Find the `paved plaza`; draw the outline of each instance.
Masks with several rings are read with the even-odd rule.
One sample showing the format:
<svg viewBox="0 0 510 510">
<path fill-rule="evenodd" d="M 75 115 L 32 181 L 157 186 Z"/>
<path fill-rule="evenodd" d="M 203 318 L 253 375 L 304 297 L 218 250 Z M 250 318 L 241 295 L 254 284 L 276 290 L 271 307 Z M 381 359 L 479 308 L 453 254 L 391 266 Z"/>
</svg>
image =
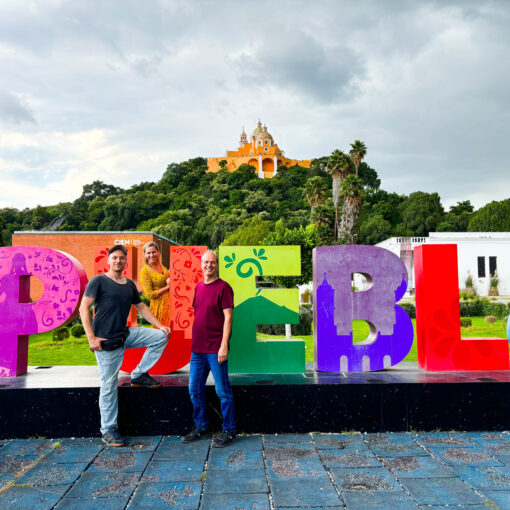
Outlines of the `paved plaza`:
<svg viewBox="0 0 510 510">
<path fill-rule="evenodd" d="M 252 435 L 240 436 L 236 443 L 223 449 L 212 448 L 210 440 L 181 445 L 178 437 L 131 437 L 124 448 L 105 448 L 99 438 L 8 440 L 0 440 L 0 509 L 55 509 L 172 509 L 232 510 L 379 509 L 403 510 L 420 508 L 441 509 L 510 509 L 510 433 L 506 432 L 434 433 Z"/>
</svg>

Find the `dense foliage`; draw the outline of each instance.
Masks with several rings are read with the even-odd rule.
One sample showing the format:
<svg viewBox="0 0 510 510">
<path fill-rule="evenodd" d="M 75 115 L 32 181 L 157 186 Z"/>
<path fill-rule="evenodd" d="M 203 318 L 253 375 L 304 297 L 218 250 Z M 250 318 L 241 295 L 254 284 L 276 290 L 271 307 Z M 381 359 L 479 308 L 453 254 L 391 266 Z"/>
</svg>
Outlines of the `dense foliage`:
<svg viewBox="0 0 510 510">
<path fill-rule="evenodd" d="M 339 215 L 337 227 L 342 225 L 342 213 L 360 215 L 350 223 L 349 237 L 358 243 L 375 244 L 391 236 L 425 236 L 431 231 L 510 230 L 510 199 L 491 203 L 475 212 L 469 201 L 460 202 L 445 213 L 437 193 L 414 192 L 408 197 L 380 189 L 381 182 L 376 171 L 358 157 L 357 171 L 360 179 L 359 184 L 354 177 L 355 168 L 341 151 L 334 151 L 333 156 L 314 159 L 310 169 L 299 167 L 280 167 L 276 176 L 271 179 L 259 179 L 253 166 L 243 165 L 232 174 L 223 169 L 216 173 L 207 173 L 207 161 L 202 157 L 179 163 L 171 163 L 157 182 L 142 182 L 126 190 L 97 180 L 83 187 L 83 194 L 73 202 L 21 210 L 10 208 L 0 209 L 0 244 L 9 246 L 13 230 L 107 231 L 152 230 L 180 244 L 218 246 L 225 241 L 229 244 L 270 244 L 301 239 L 304 250 L 308 253 L 313 246 L 344 242 L 335 229 L 335 208 Z M 350 175 L 333 200 L 332 183 L 339 173 L 343 179 Z M 361 154 L 367 151 L 361 147 Z"/>
</svg>

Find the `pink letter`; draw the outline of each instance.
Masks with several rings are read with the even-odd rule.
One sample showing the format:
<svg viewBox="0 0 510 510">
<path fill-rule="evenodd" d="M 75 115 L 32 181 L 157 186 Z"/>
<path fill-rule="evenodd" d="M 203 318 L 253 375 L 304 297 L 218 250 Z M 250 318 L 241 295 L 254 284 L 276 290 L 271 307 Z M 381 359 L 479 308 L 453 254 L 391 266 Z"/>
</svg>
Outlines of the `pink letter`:
<svg viewBox="0 0 510 510">
<path fill-rule="evenodd" d="M 28 344 L 28 335 L 46 332 L 72 320 L 87 281 L 86 273 L 80 263 L 70 255 L 48 248 L 30 246 L 0 247 L 0 377 L 11 377 L 20 375 L 27 372 Z M 30 303 L 30 276 L 36 277 L 42 281 L 44 288 L 41 298 L 34 303 Z"/>
</svg>

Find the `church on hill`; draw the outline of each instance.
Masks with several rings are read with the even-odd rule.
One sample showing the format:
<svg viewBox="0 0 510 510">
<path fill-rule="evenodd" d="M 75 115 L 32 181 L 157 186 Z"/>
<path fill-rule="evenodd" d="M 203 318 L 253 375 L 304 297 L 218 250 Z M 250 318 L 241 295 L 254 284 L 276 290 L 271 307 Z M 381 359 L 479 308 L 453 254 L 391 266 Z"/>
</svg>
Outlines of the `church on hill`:
<svg viewBox="0 0 510 510">
<path fill-rule="evenodd" d="M 263 126 L 259 120 L 256 128 L 248 139 L 243 127 L 239 142 L 239 148 L 236 150 L 228 150 L 225 157 L 220 157 L 208 158 L 208 172 L 217 172 L 221 167 L 219 162 L 226 161 L 226 167 L 229 172 L 234 172 L 241 164 L 248 164 L 256 167 L 259 178 L 270 178 L 277 174 L 277 167 L 282 166 L 290 167 L 297 165 L 309 168 L 312 160 L 300 160 L 290 159 L 284 156 L 284 152 L 280 149 L 267 129 L 267 126 Z"/>
</svg>

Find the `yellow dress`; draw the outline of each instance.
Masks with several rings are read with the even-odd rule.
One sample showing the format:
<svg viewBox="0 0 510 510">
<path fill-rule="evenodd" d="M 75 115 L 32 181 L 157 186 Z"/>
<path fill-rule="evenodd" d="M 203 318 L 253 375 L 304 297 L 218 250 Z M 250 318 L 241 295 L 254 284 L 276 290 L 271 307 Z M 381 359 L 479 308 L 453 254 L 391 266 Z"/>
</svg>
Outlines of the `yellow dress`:
<svg viewBox="0 0 510 510">
<path fill-rule="evenodd" d="M 152 269 L 148 265 L 144 265 L 141 270 L 140 275 L 140 281 L 142 285 L 144 295 L 150 299 L 150 309 L 156 318 L 165 326 L 170 326 L 169 296 L 169 292 L 165 292 L 158 296 L 157 291 L 167 285 L 166 280 L 170 277 L 170 273 L 165 267 L 161 265 L 162 273 L 157 272 Z"/>
</svg>

